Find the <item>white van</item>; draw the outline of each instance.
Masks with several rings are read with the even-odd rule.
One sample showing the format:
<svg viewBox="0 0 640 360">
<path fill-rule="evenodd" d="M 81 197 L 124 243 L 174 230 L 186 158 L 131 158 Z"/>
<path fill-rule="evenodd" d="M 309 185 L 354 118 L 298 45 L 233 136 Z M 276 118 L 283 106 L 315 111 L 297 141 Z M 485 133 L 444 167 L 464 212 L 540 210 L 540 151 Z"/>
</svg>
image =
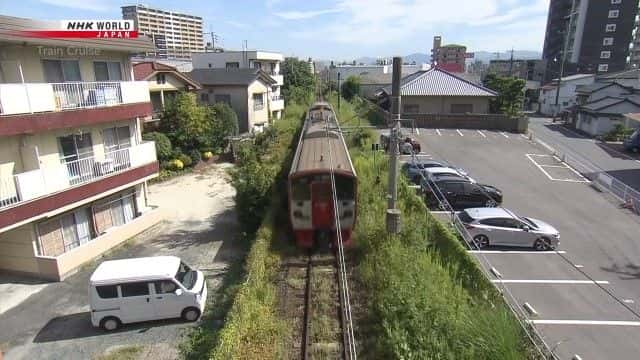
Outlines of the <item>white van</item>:
<svg viewBox="0 0 640 360">
<path fill-rule="evenodd" d="M 207 295 L 206 284 L 203 273 L 192 269 L 175 256 L 160 256 L 106 261 L 100 264 L 89 279 L 89 299 L 92 325 L 108 331 L 116 330 L 121 324 L 144 321 L 180 317 L 188 321 L 196 321 L 204 311 Z"/>
</svg>

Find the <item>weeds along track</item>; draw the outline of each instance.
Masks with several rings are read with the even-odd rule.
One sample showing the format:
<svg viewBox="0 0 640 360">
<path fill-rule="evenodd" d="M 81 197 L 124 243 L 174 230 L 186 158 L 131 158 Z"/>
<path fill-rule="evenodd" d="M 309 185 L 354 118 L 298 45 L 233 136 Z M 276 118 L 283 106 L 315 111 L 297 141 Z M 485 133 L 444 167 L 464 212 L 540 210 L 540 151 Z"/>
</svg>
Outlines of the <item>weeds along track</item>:
<svg viewBox="0 0 640 360">
<path fill-rule="evenodd" d="M 284 315 L 290 320 L 291 332 L 295 336 L 290 340 L 291 348 L 288 359 L 345 359 L 344 334 L 342 322 L 342 311 L 340 295 L 340 286 L 336 256 L 331 253 L 319 253 L 301 257 L 291 258 L 285 262 L 283 288 L 281 292 L 284 305 Z"/>
</svg>

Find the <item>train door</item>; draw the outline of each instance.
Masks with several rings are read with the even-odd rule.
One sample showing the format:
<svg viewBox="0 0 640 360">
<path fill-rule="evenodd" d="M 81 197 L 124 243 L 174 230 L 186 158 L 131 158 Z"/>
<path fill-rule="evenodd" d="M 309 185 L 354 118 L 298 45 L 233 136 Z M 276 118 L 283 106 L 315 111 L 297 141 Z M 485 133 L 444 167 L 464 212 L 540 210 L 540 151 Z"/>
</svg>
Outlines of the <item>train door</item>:
<svg viewBox="0 0 640 360">
<path fill-rule="evenodd" d="M 312 219 L 313 223 L 313 228 L 317 230 L 319 229 L 324 230 L 332 229 L 335 225 L 331 183 L 327 181 L 316 181 L 311 184 Z"/>
</svg>

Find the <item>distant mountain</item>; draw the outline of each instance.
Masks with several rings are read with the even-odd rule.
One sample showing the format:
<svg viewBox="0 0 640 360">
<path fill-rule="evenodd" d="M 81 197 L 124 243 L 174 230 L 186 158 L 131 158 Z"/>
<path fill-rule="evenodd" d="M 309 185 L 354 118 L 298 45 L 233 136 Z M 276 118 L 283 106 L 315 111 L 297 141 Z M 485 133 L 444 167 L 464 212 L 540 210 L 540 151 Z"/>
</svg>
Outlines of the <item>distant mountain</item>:
<svg viewBox="0 0 640 360">
<path fill-rule="evenodd" d="M 407 55 L 403 57 L 403 61 L 407 63 L 411 63 L 415 61 L 416 64 L 429 63 L 430 63 L 430 55 L 421 53 L 412 53 L 414 54 Z"/>
<path fill-rule="evenodd" d="M 363 64 L 367 65 L 376 63 L 377 58 L 373 57 L 369 57 L 365 56 L 365 57 L 356 58 L 355 60 L 357 64 L 363 63 Z"/>
</svg>

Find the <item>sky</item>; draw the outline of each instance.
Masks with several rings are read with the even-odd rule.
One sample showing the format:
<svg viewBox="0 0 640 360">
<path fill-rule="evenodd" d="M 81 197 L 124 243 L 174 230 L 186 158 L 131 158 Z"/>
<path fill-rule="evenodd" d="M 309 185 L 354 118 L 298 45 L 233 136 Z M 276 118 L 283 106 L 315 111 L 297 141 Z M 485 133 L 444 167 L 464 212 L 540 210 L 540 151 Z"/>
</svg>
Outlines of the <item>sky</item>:
<svg viewBox="0 0 640 360">
<path fill-rule="evenodd" d="M 288 56 L 309 57 L 326 60 L 350 60 L 363 56 L 376 57 L 430 52 L 434 35 L 442 35 L 444 43 L 466 44 L 469 51 L 504 51 L 508 49 L 542 51 L 549 0 L 313 0 L 212 0 L 200 1 L 178 0 L 147 0 L 143 2 L 147 6 L 188 13 L 203 17 L 205 32 L 213 31 L 221 38 L 222 46 L 228 49 L 241 49 L 243 40 L 247 40 L 248 48 L 281 52 Z M 112 0 L 0 0 L 0 14 L 46 20 L 89 19 L 121 19 L 121 6 L 135 3 Z"/>
</svg>

